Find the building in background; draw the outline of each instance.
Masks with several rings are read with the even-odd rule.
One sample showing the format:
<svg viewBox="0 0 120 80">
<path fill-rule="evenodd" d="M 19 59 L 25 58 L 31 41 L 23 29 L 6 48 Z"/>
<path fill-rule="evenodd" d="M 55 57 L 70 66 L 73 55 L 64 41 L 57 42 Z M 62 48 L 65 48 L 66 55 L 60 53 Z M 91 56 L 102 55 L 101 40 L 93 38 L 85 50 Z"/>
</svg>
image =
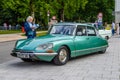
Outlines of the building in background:
<svg viewBox="0 0 120 80">
<path fill-rule="evenodd" d="M 120 23 L 120 0 L 115 0 L 115 23 Z"/>
</svg>

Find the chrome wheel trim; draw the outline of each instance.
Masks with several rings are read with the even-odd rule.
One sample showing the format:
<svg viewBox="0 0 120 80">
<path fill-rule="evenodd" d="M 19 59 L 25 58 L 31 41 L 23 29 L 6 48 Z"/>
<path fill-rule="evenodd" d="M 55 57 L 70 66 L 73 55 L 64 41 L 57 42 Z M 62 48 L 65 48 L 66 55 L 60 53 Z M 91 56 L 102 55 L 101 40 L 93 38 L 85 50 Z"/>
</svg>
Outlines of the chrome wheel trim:
<svg viewBox="0 0 120 80">
<path fill-rule="evenodd" d="M 67 51 L 65 49 L 61 49 L 59 53 L 59 59 L 61 63 L 62 61 L 62 63 L 66 61 L 67 57 Z"/>
</svg>

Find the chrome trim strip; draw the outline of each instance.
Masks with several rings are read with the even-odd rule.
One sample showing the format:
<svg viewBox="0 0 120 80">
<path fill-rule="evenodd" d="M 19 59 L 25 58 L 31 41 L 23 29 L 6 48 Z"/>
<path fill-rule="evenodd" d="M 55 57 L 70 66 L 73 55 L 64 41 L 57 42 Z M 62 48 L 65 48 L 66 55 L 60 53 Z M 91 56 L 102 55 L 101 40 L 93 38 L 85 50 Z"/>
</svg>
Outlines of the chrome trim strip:
<svg viewBox="0 0 120 80">
<path fill-rule="evenodd" d="M 36 55 L 47 56 L 53 56 L 59 54 L 57 53 L 32 53 Z"/>
<path fill-rule="evenodd" d="M 106 45 L 104 46 L 92 48 L 80 50 L 71 51 L 74 52 L 78 52 L 88 50 L 100 48 L 108 47 L 108 45 Z"/>
<path fill-rule="evenodd" d="M 17 55 L 17 53 L 26 54 L 35 55 L 38 56 L 36 55 L 47 56 L 53 56 L 59 54 L 57 53 L 27 53 L 15 52 Z"/>
</svg>

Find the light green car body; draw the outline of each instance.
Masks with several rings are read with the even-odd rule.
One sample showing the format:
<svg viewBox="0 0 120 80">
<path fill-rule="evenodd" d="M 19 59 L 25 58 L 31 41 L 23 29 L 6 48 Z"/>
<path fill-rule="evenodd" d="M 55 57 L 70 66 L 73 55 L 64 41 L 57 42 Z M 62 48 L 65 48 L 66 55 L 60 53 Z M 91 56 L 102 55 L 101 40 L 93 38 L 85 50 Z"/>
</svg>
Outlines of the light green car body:
<svg viewBox="0 0 120 80">
<path fill-rule="evenodd" d="M 14 49 L 12 53 L 10 54 L 12 55 L 16 57 L 17 57 L 17 53 L 19 52 L 20 53 L 25 53 L 30 54 L 31 57 L 30 58 L 34 60 L 36 60 L 51 61 L 55 58 L 54 57 L 58 55 L 58 50 L 59 50 L 61 46 L 65 46 L 69 51 L 70 57 L 75 57 L 83 55 L 92 53 L 104 50 L 108 47 L 108 43 L 107 40 L 103 39 L 99 34 L 98 35 L 96 31 L 96 36 L 84 36 L 68 35 L 53 34 L 49 34 L 49 31 L 48 34 L 44 36 L 39 37 L 32 39 L 22 39 L 17 41 Z M 36 48 L 41 45 L 46 44 L 50 44 L 48 43 L 53 44 L 53 46 L 50 50 L 55 51 L 51 53 L 47 52 L 48 50 L 44 49 L 46 50 L 37 50 Z M 84 24 L 78 23 L 60 23 L 55 25 L 72 25 L 76 26 L 76 29 L 78 25 L 82 25 Z M 85 24 L 83 25 L 85 26 L 89 26 Z M 97 31 L 96 28 L 95 30 Z M 14 54 L 16 55 L 13 55 Z"/>
</svg>

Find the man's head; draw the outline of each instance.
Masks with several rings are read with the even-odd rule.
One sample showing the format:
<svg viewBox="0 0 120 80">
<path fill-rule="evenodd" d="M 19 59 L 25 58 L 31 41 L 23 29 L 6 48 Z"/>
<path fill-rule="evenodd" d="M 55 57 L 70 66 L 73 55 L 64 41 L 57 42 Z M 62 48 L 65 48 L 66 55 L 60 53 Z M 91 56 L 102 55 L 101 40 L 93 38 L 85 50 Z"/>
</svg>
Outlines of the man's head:
<svg viewBox="0 0 120 80">
<path fill-rule="evenodd" d="M 33 17 L 32 16 L 28 16 L 26 20 L 28 22 L 33 22 Z"/>
</svg>

